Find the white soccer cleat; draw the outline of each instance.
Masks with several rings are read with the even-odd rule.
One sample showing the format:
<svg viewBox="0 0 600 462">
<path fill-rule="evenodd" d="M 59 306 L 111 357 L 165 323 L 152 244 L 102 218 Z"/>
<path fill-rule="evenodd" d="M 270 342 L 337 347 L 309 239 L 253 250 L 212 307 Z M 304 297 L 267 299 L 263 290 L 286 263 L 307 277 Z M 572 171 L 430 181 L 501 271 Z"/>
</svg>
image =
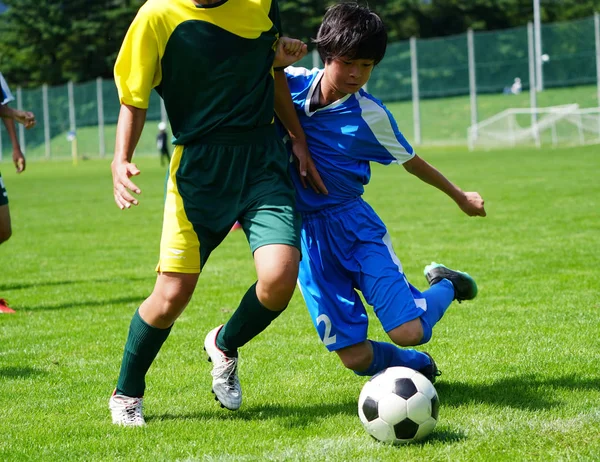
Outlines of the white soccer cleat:
<svg viewBox="0 0 600 462">
<path fill-rule="evenodd" d="M 238 358 L 226 356 L 224 352 L 217 347 L 216 342 L 217 335 L 223 326 L 221 325 L 209 332 L 205 339 L 204 348 L 210 358 L 207 359 L 213 363 L 213 369 L 211 373 L 213 378 L 212 385 L 212 390 L 215 395 L 215 399 L 219 401 L 221 406 L 230 410 L 235 410 L 239 409 L 242 403 L 242 396 L 241 387 L 237 373 Z"/>
<path fill-rule="evenodd" d="M 142 413 L 143 398 L 139 398 L 113 394 L 109 401 L 109 409 L 111 410 L 112 420 L 113 424 L 124 426 L 133 427 L 144 426 L 145 422 Z"/>
</svg>

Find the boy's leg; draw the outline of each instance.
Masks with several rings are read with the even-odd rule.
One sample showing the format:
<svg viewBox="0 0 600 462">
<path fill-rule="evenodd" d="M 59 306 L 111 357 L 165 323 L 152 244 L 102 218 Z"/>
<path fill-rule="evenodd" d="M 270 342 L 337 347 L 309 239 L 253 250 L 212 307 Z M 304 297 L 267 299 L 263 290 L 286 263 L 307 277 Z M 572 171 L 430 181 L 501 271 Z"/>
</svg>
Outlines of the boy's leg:
<svg viewBox="0 0 600 462">
<path fill-rule="evenodd" d="M 213 364 L 213 393 L 222 406 L 235 411 L 241 406 L 242 398 L 241 388 L 237 374 L 237 363 L 238 349 L 265 330 L 269 325 L 287 306 L 293 294 L 298 272 L 299 251 L 294 247 L 286 245 L 266 245 L 256 250 L 254 256 L 258 279 L 257 283 L 253 284 L 246 293 L 237 309 L 225 325 L 212 330 L 205 339 L 205 348 Z"/>
<path fill-rule="evenodd" d="M 454 298 L 454 289 L 450 281 L 443 280 L 439 283 L 434 285 L 424 292 L 419 291 L 410 284 L 410 288 L 416 301 L 424 300 L 424 303 L 420 302 L 423 309 L 424 310 L 419 318 L 422 326 L 423 334 L 421 339 L 415 344 L 423 344 L 428 342 L 432 336 L 432 329 L 443 316 L 451 304 Z"/>
<path fill-rule="evenodd" d="M 6 241 L 10 238 L 12 233 L 11 224 L 11 220 L 8 202 L 8 195 L 4 186 L 3 179 L 0 173 L 0 244 Z"/>
<path fill-rule="evenodd" d="M 246 134 L 241 138 L 237 136 L 233 137 L 225 155 L 219 156 L 223 170 L 215 182 L 220 183 L 222 178 L 242 178 L 241 183 L 233 185 L 233 190 L 227 194 L 231 206 L 226 207 L 233 219 L 229 222 L 225 233 L 229 232 L 236 219 L 240 221 L 253 253 L 258 280 L 247 292 L 230 320 L 221 328 L 213 329 L 205 338 L 205 347 L 213 364 L 213 391 L 222 405 L 232 410 L 239 408 L 241 404 L 241 390 L 237 376 L 237 349 L 262 332 L 287 306 L 295 288 L 298 271 L 300 222 L 295 210 L 295 196 L 288 172 L 287 157 L 273 127 L 267 126 Z M 216 214 L 224 215 L 220 209 Z"/>
<path fill-rule="evenodd" d="M 478 289 L 474 280 L 469 274 L 462 272 L 449 269 L 443 265 L 433 262 L 424 268 L 424 274 L 427 280 L 431 288 L 422 293 L 411 286 L 411 290 L 416 294 L 420 294 L 427 302 L 425 311 L 421 316 L 423 331 L 423 337 L 419 344 L 425 343 L 429 341 L 432 334 L 432 330 L 435 325 L 443 316 L 445 312 L 453 300 L 457 300 L 460 302 L 464 300 L 470 300 L 476 297 Z"/>
<path fill-rule="evenodd" d="M 294 247 L 283 245 L 266 245 L 256 250 L 254 254 L 255 266 L 257 271 L 258 281 L 253 284 L 244 296 L 238 308 L 220 332 L 217 338 L 217 346 L 229 356 L 237 356 L 237 349 L 241 347 L 264 330 L 287 306 L 293 294 L 298 274 L 299 251 Z"/>
<path fill-rule="evenodd" d="M 169 334 L 173 323 L 183 311 L 190 299 L 198 278 L 198 274 L 162 273 L 158 275 L 153 293 L 146 299 L 135 313 L 131 321 L 127 340 L 125 346 L 120 372 L 116 389 L 109 403 L 112 413 L 114 423 L 122 425 L 143 425 L 144 421 L 141 415 L 141 402 L 145 389 L 145 377 L 151 365 Z M 130 410 L 133 404 L 134 411 Z M 132 418 L 137 413 L 138 417 Z"/>
<path fill-rule="evenodd" d="M 439 374 L 431 356 L 413 349 L 402 349 L 393 344 L 389 343 L 371 341 L 367 340 L 358 344 L 335 351 L 338 355 L 346 367 L 353 370 L 358 376 L 372 376 L 389 367 L 399 366 L 408 367 L 418 371 L 422 373 L 433 383 Z"/>
</svg>

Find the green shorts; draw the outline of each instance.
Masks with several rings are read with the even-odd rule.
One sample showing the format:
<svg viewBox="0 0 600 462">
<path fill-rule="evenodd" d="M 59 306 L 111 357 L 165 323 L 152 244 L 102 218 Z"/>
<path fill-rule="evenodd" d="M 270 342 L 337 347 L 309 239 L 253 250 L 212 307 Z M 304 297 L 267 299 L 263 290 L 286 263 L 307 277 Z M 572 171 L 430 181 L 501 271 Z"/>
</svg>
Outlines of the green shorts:
<svg viewBox="0 0 600 462">
<path fill-rule="evenodd" d="M 185 146 L 176 146 L 172 156 L 167 180 L 160 257 L 156 271 L 190 273 L 200 272 L 210 254 L 225 238 L 236 221 L 241 222 L 252 252 L 262 246 L 272 244 L 286 244 L 300 249 L 300 216 L 295 210 L 295 194 L 288 170 L 288 156 L 272 125 L 244 133 L 219 133 Z"/>
<path fill-rule="evenodd" d="M 8 203 L 8 195 L 2 179 L 1 172 L 0 175 L 0 206 L 7 205 Z"/>
</svg>

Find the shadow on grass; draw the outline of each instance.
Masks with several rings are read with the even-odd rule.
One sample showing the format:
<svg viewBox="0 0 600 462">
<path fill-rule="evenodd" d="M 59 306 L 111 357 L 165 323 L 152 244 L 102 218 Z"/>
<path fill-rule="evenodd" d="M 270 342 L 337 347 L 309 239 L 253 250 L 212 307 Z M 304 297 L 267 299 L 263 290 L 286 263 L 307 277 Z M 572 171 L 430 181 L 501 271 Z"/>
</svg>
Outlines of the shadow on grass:
<svg viewBox="0 0 600 462">
<path fill-rule="evenodd" d="M 29 367 L 4 367 L 0 369 L 0 380 L 5 379 L 21 379 L 39 375 L 45 374 L 45 371 Z"/>
<path fill-rule="evenodd" d="M 50 311 L 81 307 L 104 306 L 108 305 L 134 303 L 135 302 L 140 303 L 144 300 L 145 296 L 137 296 L 133 297 L 123 297 L 111 299 L 75 301 L 53 305 L 40 306 L 22 305 L 15 305 L 14 308 L 19 312 L 31 312 Z"/>
<path fill-rule="evenodd" d="M 456 443 L 466 439 L 465 433 L 455 431 L 434 429 L 434 430 L 431 434 L 421 441 L 410 444 L 413 445 L 421 445 L 439 443 Z"/>
<path fill-rule="evenodd" d="M 151 279 L 152 275 L 148 277 L 124 277 L 120 278 L 116 277 L 106 278 L 88 279 L 72 280 L 54 281 L 23 283 L 14 283 L 0 284 L 0 291 L 17 290 L 35 288 L 56 286 L 95 283 L 106 283 L 115 282 L 120 284 L 124 282 L 138 281 Z"/>
<path fill-rule="evenodd" d="M 550 409 L 561 405 L 561 401 L 553 398 L 552 390 L 565 389 L 575 391 L 596 390 L 600 388 L 600 377 L 584 377 L 574 374 L 549 378 L 540 378 L 533 374 L 527 374 L 498 380 L 490 384 L 477 384 L 460 382 L 436 383 L 436 388 L 440 397 L 441 406 L 461 406 L 467 404 L 476 404 L 481 403 L 530 410 Z"/>
<path fill-rule="evenodd" d="M 283 428 L 295 430 L 312 426 L 317 422 L 324 420 L 328 420 L 337 416 L 351 416 L 356 417 L 356 425 L 360 428 L 356 407 L 356 402 L 350 401 L 346 403 L 331 404 L 325 403 L 314 405 L 273 405 L 252 407 L 233 412 L 218 408 L 213 411 L 195 412 L 175 414 L 170 413 L 150 415 L 146 416 L 147 423 L 153 421 L 157 422 L 170 420 L 203 422 L 210 421 L 277 421 Z M 463 433 L 450 430 L 437 430 L 423 440 L 410 445 L 421 445 L 434 443 L 456 443 L 466 438 Z"/>
<path fill-rule="evenodd" d="M 308 405 L 264 405 L 246 408 L 233 412 L 223 409 L 222 410 L 216 402 L 214 411 L 193 412 L 176 414 L 167 413 L 146 416 L 146 421 L 181 420 L 181 421 L 192 420 L 204 421 L 209 420 L 239 421 L 274 420 L 282 420 L 283 426 L 291 428 L 301 428 L 313 425 L 317 421 L 330 418 L 336 415 L 357 415 L 356 402 L 352 401 L 347 403 Z"/>
</svg>

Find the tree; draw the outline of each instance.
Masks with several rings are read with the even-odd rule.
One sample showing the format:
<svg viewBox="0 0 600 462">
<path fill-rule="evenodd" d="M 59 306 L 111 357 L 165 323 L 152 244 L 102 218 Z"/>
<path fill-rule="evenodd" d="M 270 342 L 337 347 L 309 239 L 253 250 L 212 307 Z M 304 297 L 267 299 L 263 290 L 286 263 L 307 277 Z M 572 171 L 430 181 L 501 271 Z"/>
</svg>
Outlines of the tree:
<svg viewBox="0 0 600 462">
<path fill-rule="evenodd" d="M 92 2 L 84 0 L 4 0 L 8 8 L 0 17 L 0 69 L 13 81 L 24 87 L 34 87 L 46 83 L 52 85 L 64 83 L 69 80 L 77 82 L 90 80 L 99 76 L 110 78 L 115 59 L 128 26 L 144 0 L 96 0 Z"/>
</svg>

